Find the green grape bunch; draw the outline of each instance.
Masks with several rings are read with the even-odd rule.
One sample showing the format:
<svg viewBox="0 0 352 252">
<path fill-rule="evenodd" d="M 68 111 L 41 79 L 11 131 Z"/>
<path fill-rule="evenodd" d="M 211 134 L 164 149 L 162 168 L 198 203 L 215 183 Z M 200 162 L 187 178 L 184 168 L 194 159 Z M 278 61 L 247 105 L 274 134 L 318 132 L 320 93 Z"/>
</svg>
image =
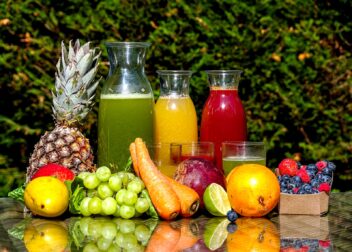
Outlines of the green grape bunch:
<svg viewBox="0 0 352 252">
<path fill-rule="evenodd" d="M 141 179 L 130 172 L 122 171 L 115 173 L 111 173 L 110 167 L 105 166 L 97 168 L 96 172 L 83 172 L 78 175 L 78 178 L 82 179 L 84 188 L 84 196 L 79 205 L 79 210 L 80 214 L 87 217 L 92 215 L 96 215 L 120 217 L 124 219 L 130 219 L 134 217 L 138 217 L 146 213 L 152 205 L 149 199 L 145 196 L 147 192 L 145 188 L 145 185 Z"/>
</svg>

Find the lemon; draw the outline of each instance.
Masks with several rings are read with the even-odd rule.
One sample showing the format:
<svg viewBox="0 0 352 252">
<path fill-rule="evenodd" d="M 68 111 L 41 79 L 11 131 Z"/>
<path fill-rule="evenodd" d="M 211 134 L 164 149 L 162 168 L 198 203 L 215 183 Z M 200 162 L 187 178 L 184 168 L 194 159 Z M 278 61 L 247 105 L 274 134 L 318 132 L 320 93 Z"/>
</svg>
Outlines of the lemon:
<svg viewBox="0 0 352 252">
<path fill-rule="evenodd" d="M 231 210 L 231 206 L 226 192 L 223 187 L 218 184 L 214 183 L 211 183 L 206 189 L 203 195 L 203 199 L 206 210 L 210 213 L 215 216 L 226 216 L 227 212 Z"/>
<path fill-rule="evenodd" d="M 48 220 L 38 219 L 33 219 L 26 227 L 24 233 L 23 241 L 26 248 L 29 252 L 33 251 L 67 251 L 65 250 L 68 246 L 69 236 L 66 224 L 61 221 Z"/>
<path fill-rule="evenodd" d="M 29 182 L 25 188 L 24 197 L 24 201 L 26 206 L 31 210 L 33 214 L 42 216 L 47 217 L 55 217 L 59 216 L 65 212 L 68 206 L 69 202 L 69 193 L 65 183 L 54 177 L 44 176 L 35 179 Z"/>
<path fill-rule="evenodd" d="M 227 226 L 230 222 L 229 223 L 228 219 L 223 217 L 224 218 L 213 218 L 209 220 L 206 224 L 204 234 L 203 236 L 205 245 L 211 250 L 216 250 L 220 248 L 224 243 L 227 237 L 228 232 L 227 231 Z"/>
</svg>

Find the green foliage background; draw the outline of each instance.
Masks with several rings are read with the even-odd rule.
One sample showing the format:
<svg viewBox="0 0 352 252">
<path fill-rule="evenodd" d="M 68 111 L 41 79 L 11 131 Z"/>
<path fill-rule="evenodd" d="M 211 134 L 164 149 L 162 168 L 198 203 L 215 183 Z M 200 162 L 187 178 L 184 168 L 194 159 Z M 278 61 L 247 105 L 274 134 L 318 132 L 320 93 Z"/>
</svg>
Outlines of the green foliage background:
<svg viewBox="0 0 352 252">
<path fill-rule="evenodd" d="M 62 1 L 40 0 L 3 0 L 0 5 L 0 196 L 22 183 L 29 156 L 40 136 L 46 130 L 54 129 L 51 113 L 51 90 L 54 85 L 54 75 L 61 42 L 79 38 L 82 42 L 91 41 L 103 50 L 102 60 L 99 75 L 107 77 L 108 63 L 104 41 L 149 41 L 152 45 L 147 55 L 146 71 L 157 96 L 158 92 L 156 69 L 192 69 L 195 73 L 191 82 L 191 95 L 199 114 L 208 94 L 208 85 L 204 69 L 243 69 L 244 73 L 240 85 L 240 95 L 246 109 L 250 140 L 264 140 L 268 148 L 268 165 L 275 168 L 282 158 L 300 154 L 303 162 L 312 162 L 322 158 L 336 162 L 338 170 L 333 187 L 343 190 L 351 189 L 352 123 L 352 12 L 352 2 L 348 0 L 325 0 L 321 1 L 305 0 L 282 0 L 244 1 L 237 0 L 195 1 L 179 0 L 175 1 L 147 0 L 128 1 L 124 0 L 70 0 Z M 99 100 L 89 117 L 84 130 L 96 151 L 96 115 Z"/>
</svg>

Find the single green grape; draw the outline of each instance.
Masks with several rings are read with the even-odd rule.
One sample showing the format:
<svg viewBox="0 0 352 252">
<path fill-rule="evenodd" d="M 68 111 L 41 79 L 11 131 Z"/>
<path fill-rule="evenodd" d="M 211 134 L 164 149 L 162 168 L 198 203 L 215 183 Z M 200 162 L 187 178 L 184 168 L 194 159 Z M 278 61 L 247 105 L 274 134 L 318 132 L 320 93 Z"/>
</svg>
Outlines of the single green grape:
<svg viewBox="0 0 352 252">
<path fill-rule="evenodd" d="M 120 190 L 122 187 L 122 180 L 117 174 L 113 174 L 109 179 L 108 183 L 110 188 L 114 191 L 116 192 Z"/>
<path fill-rule="evenodd" d="M 120 227 L 119 225 L 120 232 L 125 233 L 125 234 L 128 233 L 133 233 L 135 230 L 135 222 L 134 220 L 126 219 L 122 219 L 120 222 Z"/>
<path fill-rule="evenodd" d="M 89 210 L 89 203 L 91 199 L 90 197 L 86 197 L 81 201 L 79 209 L 80 211 L 83 216 L 90 216 L 91 214 L 91 212 Z"/>
<path fill-rule="evenodd" d="M 134 233 L 138 241 L 143 243 L 144 242 L 148 241 L 151 235 L 151 232 L 147 226 L 143 224 L 136 226 Z"/>
<path fill-rule="evenodd" d="M 129 234 L 124 234 L 123 236 L 124 240 L 123 238 L 123 243 L 121 247 L 125 249 L 130 251 L 134 251 L 134 247 L 138 245 L 138 243 L 137 239 L 134 235 L 133 233 L 127 233 Z"/>
<path fill-rule="evenodd" d="M 95 173 L 91 173 L 89 174 L 84 178 L 83 182 L 84 186 L 88 189 L 95 189 L 100 184 L 100 180 L 97 177 Z"/>
<path fill-rule="evenodd" d="M 97 247 L 102 251 L 106 251 L 110 246 L 112 243 L 112 239 L 107 239 L 103 237 L 102 237 L 98 238 L 98 239 L 96 243 Z"/>
<path fill-rule="evenodd" d="M 117 232 L 115 239 L 115 243 L 120 247 L 122 247 L 124 239 L 124 234 L 121 232 Z"/>
<path fill-rule="evenodd" d="M 123 189 L 119 190 L 116 194 L 115 198 L 118 204 L 121 205 L 124 203 L 124 198 L 127 191 L 127 189 Z"/>
<path fill-rule="evenodd" d="M 117 203 L 115 199 L 112 197 L 106 197 L 102 202 L 102 213 L 105 215 L 113 215 L 116 211 L 117 207 Z"/>
<path fill-rule="evenodd" d="M 100 252 L 100 249 L 92 242 L 90 242 L 86 244 L 83 249 L 83 252 Z"/>
<path fill-rule="evenodd" d="M 93 219 L 91 219 L 90 223 L 88 225 L 88 231 L 89 237 L 93 238 L 94 240 L 98 239 L 101 235 L 102 227 L 102 225 L 101 221 Z"/>
<path fill-rule="evenodd" d="M 90 172 L 89 172 L 83 171 L 85 172 L 81 172 L 76 176 L 82 179 L 83 181 L 86 177 L 86 176 L 90 174 Z"/>
<path fill-rule="evenodd" d="M 132 206 L 136 204 L 138 197 L 138 195 L 134 192 L 127 190 L 124 195 L 123 201 L 125 205 L 127 205 Z"/>
<path fill-rule="evenodd" d="M 136 178 L 132 180 L 127 186 L 127 190 L 134 192 L 137 194 L 138 194 L 144 189 L 144 185 L 143 181 L 138 178 Z"/>
<path fill-rule="evenodd" d="M 94 196 L 96 197 L 91 198 L 88 204 L 88 209 L 91 214 L 100 214 L 102 210 L 102 200 L 98 197 Z"/>
<path fill-rule="evenodd" d="M 117 244 L 113 243 L 112 243 L 108 249 L 105 251 L 110 252 L 122 251 L 121 250 L 121 249 Z"/>
<path fill-rule="evenodd" d="M 107 182 L 102 182 L 98 187 L 97 189 L 98 195 L 101 199 L 106 199 L 104 198 L 111 197 L 114 193 L 114 192 L 109 186 Z"/>
<path fill-rule="evenodd" d="M 110 240 L 114 239 L 117 233 L 117 229 L 116 224 L 112 221 L 106 221 L 108 222 L 104 223 L 101 234 L 105 239 L 109 239 Z"/>
<path fill-rule="evenodd" d="M 111 170 L 106 166 L 101 166 L 103 167 L 99 167 L 96 171 L 96 175 L 100 181 L 104 182 L 109 180 L 109 179 L 111 175 Z"/>
<path fill-rule="evenodd" d="M 125 219 L 129 219 L 133 217 L 134 217 L 135 213 L 135 208 L 133 206 L 123 205 L 120 208 L 119 213 L 121 217 Z"/>
<path fill-rule="evenodd" d="M 147 199 L 143 198 L 138 198 L 136 202 L 135 207 L 136 211 L 140 213 L 145 213 L 150 207 L 150 205 Z"/>
</svg>

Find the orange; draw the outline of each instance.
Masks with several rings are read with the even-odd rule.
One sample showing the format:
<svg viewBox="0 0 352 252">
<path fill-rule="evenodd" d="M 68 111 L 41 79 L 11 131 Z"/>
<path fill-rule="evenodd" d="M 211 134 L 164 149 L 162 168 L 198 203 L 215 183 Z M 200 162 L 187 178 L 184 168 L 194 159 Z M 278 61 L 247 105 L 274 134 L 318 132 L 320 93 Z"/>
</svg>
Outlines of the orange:
<svg viewBox="0 0 352 252">
<path fill-rule="evenodd" d="M 227 251 L 264 251 L 269 252 L 280 251 L 280 238 L 279 233 L 276 227 L 270 220 L 263 218 L 248 218 L 244 217 L 236 220 L 237 230 L 233 233 L 228 234 L 226 242 Z"/>
<path fill-rule="evenodd" d="M 243 216 L 250 217 L 260 217 L 269 213 L 278 203 L 280 195 L 280 188 L 278 180 L 274 173 L 267 167 L 257 164 L 245 164 L 235 168 L 228 178 L 227 187 L 227 192 L 231 206 L 236 212 Z"/>
</svg>

